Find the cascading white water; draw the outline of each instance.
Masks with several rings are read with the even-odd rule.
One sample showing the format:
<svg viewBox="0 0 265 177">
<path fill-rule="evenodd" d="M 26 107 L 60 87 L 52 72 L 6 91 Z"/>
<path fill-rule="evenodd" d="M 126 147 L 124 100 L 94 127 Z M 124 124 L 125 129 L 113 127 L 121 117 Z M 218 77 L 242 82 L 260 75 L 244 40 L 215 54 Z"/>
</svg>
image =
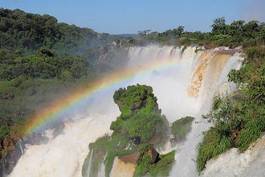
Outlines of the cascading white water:
<svg viewBox="0 0 265 177">
<path fill-rule="evenodd" d="M 128 54 L 129 56 L 128 67 L 136 66 L 141 67 L 143 64 L 157 60 L 175 60 L 176 64 L 168 68 L 155 70 L 144 75 L 136 75 L 131 79 L 116 85 L 110 89 L 104 90 L 87 105 L 87 113 L 81 112 L 77 116 L 78 118 L 65 123 L 65 127 L 62 133 L 55 137 L 49 137 L 48 144 L 34 145 L 28 145 L 13 171 L 9 177 L 81 177 L 81 169 L 85 158 L 88 153 L 88 145 L 99 137 L 109 132 L 110 123 L 119 115 L 118 107 L 113 102 L 112 97 L 115 90 L 121 87 L 138 83 L 152 86 L 162 112 L 170 122 L 172 122 L 183 116 L 193 116 L 197 119 L 193 122 L 192 130 L 189 134 L 185 142 L 177 145 L 176 161 L 170 174 L 173 177 L 197 177 L 196 167 L 195 169 L 196 147 L 202 138 L 202 132 L 208 128 L 209 124 L 201 116 L 209 111 L 214 94 L 220 91 L 225 85 L 229 86 L 226 76 L 231 69 L 239 67 L 241 58 L 236 54 L 232 56 L 213 50 L 195 52 L 196 48 L 188 47 L 182 54 L 182 49 L 169 46 L 162 47 L 154 45 L 143 47 L 134 47 L 130 48 Z M 225 87 L 222 91 L 223 92 L 229 88 Z"/>
<path fill-rule="evenodd" d="M 24 152 L 24 150 L 22 146 L 22 141 L 20 139 L 18 142 L 19 150 L 20 148 L 20 153 L 23 154 Z"/>
</svg>

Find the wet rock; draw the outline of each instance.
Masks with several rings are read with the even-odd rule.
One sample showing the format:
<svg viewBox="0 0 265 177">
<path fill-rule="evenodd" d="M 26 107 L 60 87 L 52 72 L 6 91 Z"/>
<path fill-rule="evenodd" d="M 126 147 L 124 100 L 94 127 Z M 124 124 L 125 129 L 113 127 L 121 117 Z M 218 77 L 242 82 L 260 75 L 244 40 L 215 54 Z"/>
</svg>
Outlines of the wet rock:
<svg viewBox="0 0 265 177">
<path fill-rule="evenodd" d="M 133 177 L 134 175 L 135 170 L 136 166 L 136 163 L 132 163 L 128 161 L 126 162 L 125 162 L 119 158 L 116 157 L 114 161 L 112 170 L 110 174 L 110 177 Z"/>
<path fill-rule="evenodd" d="M 20 158 L 24 151 L 25 146 L 22 140 L 19 140 L 16 145 L 13 145 L 14 150 L 10 150 L 10 152 L 4 157 L 0 160 L 0 177 L 4 177 L 9 174 L 11 173 L 17 162 L 19 158 Z M 10 147 L 11 149 L 11 146 Z"/>
<path fill-rule="evenodd" d="M 148 153 L 147 151 L 148 155 L 152 158 L 151 159 L 150 163 L 153 164 L 158 162 L 159 160 L 159 154 L 153 146 L 152 146 L 148 149 Z"/>
<path fill-rule="evenodd" d="M 126 163 L 131 163 L 136 164 L 140 156 L 140 153 L 136 152 L 128 155 L 127 155 L 119 157 L 120 160 Z"/>
</svg>

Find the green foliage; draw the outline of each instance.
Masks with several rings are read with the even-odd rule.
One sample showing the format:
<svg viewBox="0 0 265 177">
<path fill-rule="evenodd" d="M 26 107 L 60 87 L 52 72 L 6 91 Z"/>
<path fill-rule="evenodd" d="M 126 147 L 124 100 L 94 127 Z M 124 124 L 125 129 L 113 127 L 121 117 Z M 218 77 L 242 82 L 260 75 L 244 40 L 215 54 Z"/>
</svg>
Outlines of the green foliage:
<svg viewBox="0 0 265 177">
<path fill-rule="evenodd" d="M 143 85 L 138 85 L 134 86 L 128 86 L 127 89 L 120 89 L 114 93 L 114 101 L 118 104 L 120 111 L 121 109 L 121 114 L 116 121 L 112 122 L 111 129 L 117 132 L 127 133 L 131 138 L 138 137 L 140 138 L 142 142 L 147 142 L 156 134 L 163 134 L 163 128 L 165 128 L 167 124 L 166 120 L 161 114 L 156 101 L 157 101 L 156 97 L 153 95 L 153 91 L 151 87 Z"/>
<path fill-rule="evenodd" d="M 19 56 L 13 56 L 12 62 L 6 53 L 1 55 L 0 58 L 1 65 L 0 68 L 0 80 L 11 80 L 15 79 L 19 77 L 38 78 L 47 79 L 58 78 L 62 77 L 63 79 L 70 78 L 79 79 L 79 78 L 87 76 L 90 70 L 89 64 L 85 59 L 78 57 L 66 57 L 60 58 L 62 57 L 55 56 L 47 51 L 44 52 L 46 53 L 42 53 L 23 57 Z"/>
<path fill-rule="evenodd" d="M 116 91 L 113 97 L 116 104 L 118 104 L 120 110 L 122 114 L 121 113 L 121 118 L 125 120 L 133 113 L 141 111 L 141 113 L 149 113 L 153 111 L 157 111 L 156 97 L 154 97 L 152 88 L 147 86 L 142 85 L 139 85 L 135 86 L 130 86 L 126 89 L 120 89 Z"/>
<path fill-rule="evenodd" d="M 231 143 L 229 139 L 225 136 L 221 135 L 219 131 L 217 129 L 213 128 L 211 128 L 204 136 L 203 142 L 200 144 L 198 152 L 197 161 L 197 167 L 198 171 L 202 171 L 205 167 L 206 162 L 211 159 L 231 148 Z"/>
<path fill-rule="evenodd" d="M 207 48 L 211 48 L 219 46 L 224 46 L 235 47 L 240 46 L 249 47 L 259 45 L 265 45 L 265 24 L 257 21 L 251 21 L 247 22 L 240 20 L 234 21 L 230 24 L 226 24 L 225 18 L 222 17 L 215 20 L 212 26 L 212 30 L 210 33 L 194 32 L 190 32 L 184 31 L 184 27 L 178 27 L 172 30 L 168 30 L 164 32 L 160 33 L 156 32 L 150 32 L 143 37 L 146 39 L 152 41 L 156 41 L 163 44 L 178 45 L 188 46 L 189 45 L 198 45 L 203 46 Z"/>
<path fill-rule="evenodd" d="M 173 164 L 175 160 L 175 151 L 173 151 L 171 152 L 160 156 L 160 157 L 159 161 L 156 163 L 150 163 L 151 159 L 147 154 L 144 154 L 141 159 L 138 163 L 136 168 L 135 171 L 134 177 L 141 177 L 145 175 L 147 175 L 153 177 L 165 177 L 169 176 L 170 169 L 171 169 Z"/>
<path fill-rule="evenodd" d="M 180 141 L 185 139 L 186 135 L 190 132 L 192 124 L 192 121 L 195 119 L 192 117 L 186 116 L 188 117 L 181 118 L 179 119 L 174 122 L 173 123 L 171 127 L 171 132 L 173 135 L 176 141 Z"/>
<path fill-rule="evenodd" d="M 212 32 L 218 34 L 226 34 L 227 32 L 227 28 L 225 20 L 225 18 L 223 17 L 219 18 L 218 18 L 214 20 L 214 22 L 212 26 Z"/>
<path fill-rule="evenodd" d="M 0 19 L 1 17 L 0 26 L 0 48 L 4 48 L 12 50 L 15 49 L 20 49 L 24 52 L 30 52 L 40 48 L 44 46 L 48 48 L 53 48 L 64 53 L 68 53 L 72 52 L 77 49 L 83 44 L 87 44 L 91 41 L 96 38 L 97 34 L 93 31 L 91 29 L 79 28 L 73 25 L 69 25 L 62 23 L 58 23 L 56 18 L 48 15 L 38 15 L 34 14 L 26 13 L 20 10 L 16 10 L 0 9 Z"/>
<path fill-rule="evenodd" d="M 159 161 L 154 165 L 152 165 L 151 169 L 150 167 L 150 172 L 149 172 L 152 177 L 165 177 L 169 176 L 169 173 L 175 160 L 175 151 L 173 151 L 167 154 L 161 155 L 160 160 L 161 161 Z"/>
<path fill-rule="evenodd" d="M 6 125 L 0 125 L 0 137 L 1 141 L 7 134 L 8 136 L 9 131 L 9 127 Z"/>
</svg>

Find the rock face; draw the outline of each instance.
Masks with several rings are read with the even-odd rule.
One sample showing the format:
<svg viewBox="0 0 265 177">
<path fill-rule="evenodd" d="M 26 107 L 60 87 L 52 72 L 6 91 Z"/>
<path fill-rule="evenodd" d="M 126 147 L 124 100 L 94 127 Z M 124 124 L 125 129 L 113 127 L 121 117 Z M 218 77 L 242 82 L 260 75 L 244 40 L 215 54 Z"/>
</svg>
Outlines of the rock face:
<svg viewBox="0 0 265 177">
<path fill-rule="evenodd" d="M 120 160 L 126 163 L 130 163 L 137 164 L 138 159 L 139 161 L 140 153 L 136 152 L 135 153 L 128 155 L 124 155 L 126 156 L 119 157 Z"/>
<path fill-rule="evenodd" d="M 9 174 L 10 174 L 12 170 L 16 164 L 18 160 L 23 153 L 24 149 L 24 145 L 22 141 L 18 141 L 18 142 L 12 151 L 8 153 L 8 155 L 4 157 L 4 158 L 0 160 L 0 177 L 4 177 Z"/>
<path fill-rule="evenodd" d="M 147 152 L 150 157 L 151 160 L 150 163 L 153 164 L 159 161 L 159 154 L 155 149 L 153 146 L 149 148 L 148 152 Z"/>
<path fill-rule="evenodd" d="M 135 162 L 135 156 L 130 156 L 132 157 L 123 157 L 126 158 L 126 162 L 124 161 L 125 159 L 121 160 L 120 158 L 116 157 L 113 164 L 112 170 L 110 176 L 111 177 L 133 177 L 134 175 L 135 169 L 137 164 Z"/>
</svg>

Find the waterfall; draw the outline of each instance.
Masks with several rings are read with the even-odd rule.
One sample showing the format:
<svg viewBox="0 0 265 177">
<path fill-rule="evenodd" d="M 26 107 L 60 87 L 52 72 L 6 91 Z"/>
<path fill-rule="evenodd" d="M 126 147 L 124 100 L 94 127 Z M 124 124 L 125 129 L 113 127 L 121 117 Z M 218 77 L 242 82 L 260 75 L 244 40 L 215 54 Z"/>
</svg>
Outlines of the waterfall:
<svg viewBox="0 0 265 177">
<path fill-rule="evenodd" d="M 23 143 L 21 139 L 20 141 L 19 139 L 18 144 L 21 155 L 24 154 L 24 148 L 21 146 L 23 146 L 22 143 Z"/>
<path fill-rule="evenodd" d="M 25 151 L 19 160 L 9 177 L 81 177 L 82 166 L 89 151 L 88 147 L 89 143 L 93 142 L 99 137 L 110 132 L 109 127 L 111 123 L 119 114 L 118 108 L 113 102 L 112 97 L 115 90 L 119 88 L 138 83 L 152 86 L 154 93 L 158 99 L 158 104 L 164 114 L 171 123 L 180 118 L 186 116 L 191 116 L 195 117 L 192 128 L 186 140 L 175 147 L 167 147 L 170 148 L 176 148 L 176 161 L 170 174 L 171 177 L 194 177 L 198 176 L 195 166 L 196 148 L 202 138 L 202 132 L 208 129 L 210 125 L 202 116 L 210 110 L 214 95 L 227 92 L 234 87 L 227 80 L 227 75 L 230 70 L 239 67 L 242 59 L 239 54 L 225 54 L 221 49 L 211 50 L 201 50 L 197 52 L 195 47 L 180 48 L 171 46 L 167 46 L 150 45 L 143 47 L 132 47 L 128 49 L 128 68 L 137 67 L 141 68 L 144 64 L 154 62 L 158 60 L 170 60 L 176 62 L 168 68 L 158 68 L 152 71 L 137 75 L 130 79 L 119 83 L 113 87 L 102 91 L 87 104 L 87 111 L 78 113 L 75 118 L 66 122 L 63 130 L 61 134 L 55 137 L 49 137 L 49 141 L 45 144 L 35 145 L 27 145 Z M 88 163 L 93 163 L 91 159 Z"/>
<path fill-rule="evenodd" d="M 104 163 L 101 163 L 100 169 L 99 170 L 98 177 L 105 177 L 105 167 Z"/>
<path fill-rule="evenodd" d="M 89 157 L 88 161 L 85 161 L 85 163 L 89 163 L 87 165 L 87 169 L 83 171 L 82 175 L 84 176 L 82 177 L 89 177 L 90 175 L 92 165 L 93 161 L 92 163 L 93 155 L 93 150 L 92 150 L 89 155 Z"/>
</svg>

